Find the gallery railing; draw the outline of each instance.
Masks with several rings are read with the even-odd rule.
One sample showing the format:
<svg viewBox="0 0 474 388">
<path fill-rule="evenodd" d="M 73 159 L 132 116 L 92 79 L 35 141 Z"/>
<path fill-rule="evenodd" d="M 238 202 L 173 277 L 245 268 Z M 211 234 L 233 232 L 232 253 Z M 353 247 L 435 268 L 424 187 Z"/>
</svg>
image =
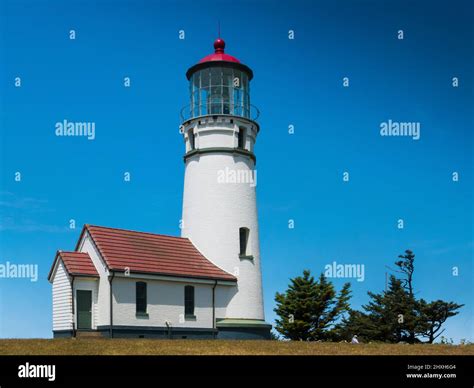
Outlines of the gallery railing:
<svg viewBox="0 0 474 388">
<path fill-rule="evenodd" d="M 260 114 L 258 108 L 253 105 L 245 105 L 235 104 L 221 101 L 219 102 L 212 102 L 201 104 L 188 105 L 182 108 L 180 113 L 181 121 L 184 122 L 190 119 L 203 116 L 216 115 L 223 115 L 240 116 L 255 121 L 257 120 Z"/>
</svg>

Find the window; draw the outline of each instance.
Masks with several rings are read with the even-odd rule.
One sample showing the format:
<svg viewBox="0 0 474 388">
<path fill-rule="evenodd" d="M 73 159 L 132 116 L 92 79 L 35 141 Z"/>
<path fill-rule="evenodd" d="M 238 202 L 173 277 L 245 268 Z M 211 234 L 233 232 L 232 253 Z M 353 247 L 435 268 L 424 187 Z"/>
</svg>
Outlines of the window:
<svg viewBox="0 0 474 388">
<path fill-rule="evenodd" d="M 189 139 L 190 149 L 193 150 L 195 149 L 195 137 L 194 132 L 192 129 L 188 131 L 188 135 Z"/>
<path fill-rule="evenodd" d="M 147 312 L 147 284 L 144 282 L 136 282 L 136 313 L 139 314 L 145 315 Z"/>
<path fill-rule="evenodd" d="M 245 147 L 245 128 L 239 128 L 238 137 L 238 148 L 244 149 Z"/>
<path fill-rule="evenodd" d="M 242 227 L 239 229 L 240 249 L 240 256 L 247 256 L 247 249 L 249 234 L 249 229 L 244 227 Z"/>
<path fill-rule="evenodd" d="M 185 317 L 189 317 L 193 318 L 194 316 L 194 309 L 195 305 L 194 298 L 194 287 L 192 286 L 185 286 L 185 301 L 184 299 L 185 305 Z"/>
</svg>

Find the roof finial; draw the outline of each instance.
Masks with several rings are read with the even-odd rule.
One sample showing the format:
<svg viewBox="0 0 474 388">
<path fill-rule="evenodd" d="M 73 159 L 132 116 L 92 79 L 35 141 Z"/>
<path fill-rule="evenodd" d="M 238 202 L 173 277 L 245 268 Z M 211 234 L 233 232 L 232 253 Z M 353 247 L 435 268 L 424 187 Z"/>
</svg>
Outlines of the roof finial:
<svg viewBox="0 0 474 388">
<path fill-rule="evenodd" d="M 214 43 L 215 53 L 219 54 L 220 53 L 224 53 L 225 45 L 225 41 L 219 37 L 219 38 L 216 39 Z"/>
<path fill-rule="evenodd" d="M 218 19 L 218 37 L 215 41 L 214 43 L 215 53 L 224 53 L 225 45 L 225 43 L 223 39 L 221 39 L 220 34 L 220 22 Z"/>
</svg>

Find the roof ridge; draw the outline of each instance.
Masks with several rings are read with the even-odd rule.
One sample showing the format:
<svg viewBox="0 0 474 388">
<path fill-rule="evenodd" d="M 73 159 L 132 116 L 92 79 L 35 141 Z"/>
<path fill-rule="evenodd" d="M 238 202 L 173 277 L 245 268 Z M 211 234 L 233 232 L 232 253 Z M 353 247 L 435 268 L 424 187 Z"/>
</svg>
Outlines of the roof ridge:
<svg viewBox="0 0 474 388">
<path fill-rule="evenodd" d="M 178 239 L 183 240 L 189 240 L 187 237 L 175 236 L 156 233 L 150 232 L 146 232 L 135 230 L 130 229 L 118 228 L 113 227 L 96 225 L 90 224 L 86 224 L 84 225 L 88 230 L 90 226 L 91 227 L 106 229 L 135 233 L 140 234 L 144 234 L 154 236 L 160 236 Z"/>
</svg>

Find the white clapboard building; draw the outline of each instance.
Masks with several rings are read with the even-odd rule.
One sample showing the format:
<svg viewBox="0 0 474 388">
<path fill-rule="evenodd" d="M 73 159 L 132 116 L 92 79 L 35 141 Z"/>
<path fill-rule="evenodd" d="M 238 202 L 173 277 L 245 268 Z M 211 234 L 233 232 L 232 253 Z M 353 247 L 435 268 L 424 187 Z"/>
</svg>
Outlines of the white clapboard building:
<svg viewBox="0 0 474 388">
<path fill-rule="evenodd" d="M 116 337 L 161 338 L 216 338 L 261 339 L 269 338 L 271 327 L 264 319 L 256 197 L 255 153 L 254 148 L 259 127 L 256 121 L 257 111 L 250 103 L 249 85 L 253 75 L 252 70 L 237 59 L 224 52 L 225 44 L 219 37 L 214 44 L 215 52 L 187 70 L 190 93 L 190 105 L 183 109 L 180 129 L 185 141 L 185 172 L 181 237 L 177 237 L 91 225 L 84 226 L 74 251 L 58 251 L 49 274 L 53 290 L 53 337 L 89 335 Z"/>
</svg>

